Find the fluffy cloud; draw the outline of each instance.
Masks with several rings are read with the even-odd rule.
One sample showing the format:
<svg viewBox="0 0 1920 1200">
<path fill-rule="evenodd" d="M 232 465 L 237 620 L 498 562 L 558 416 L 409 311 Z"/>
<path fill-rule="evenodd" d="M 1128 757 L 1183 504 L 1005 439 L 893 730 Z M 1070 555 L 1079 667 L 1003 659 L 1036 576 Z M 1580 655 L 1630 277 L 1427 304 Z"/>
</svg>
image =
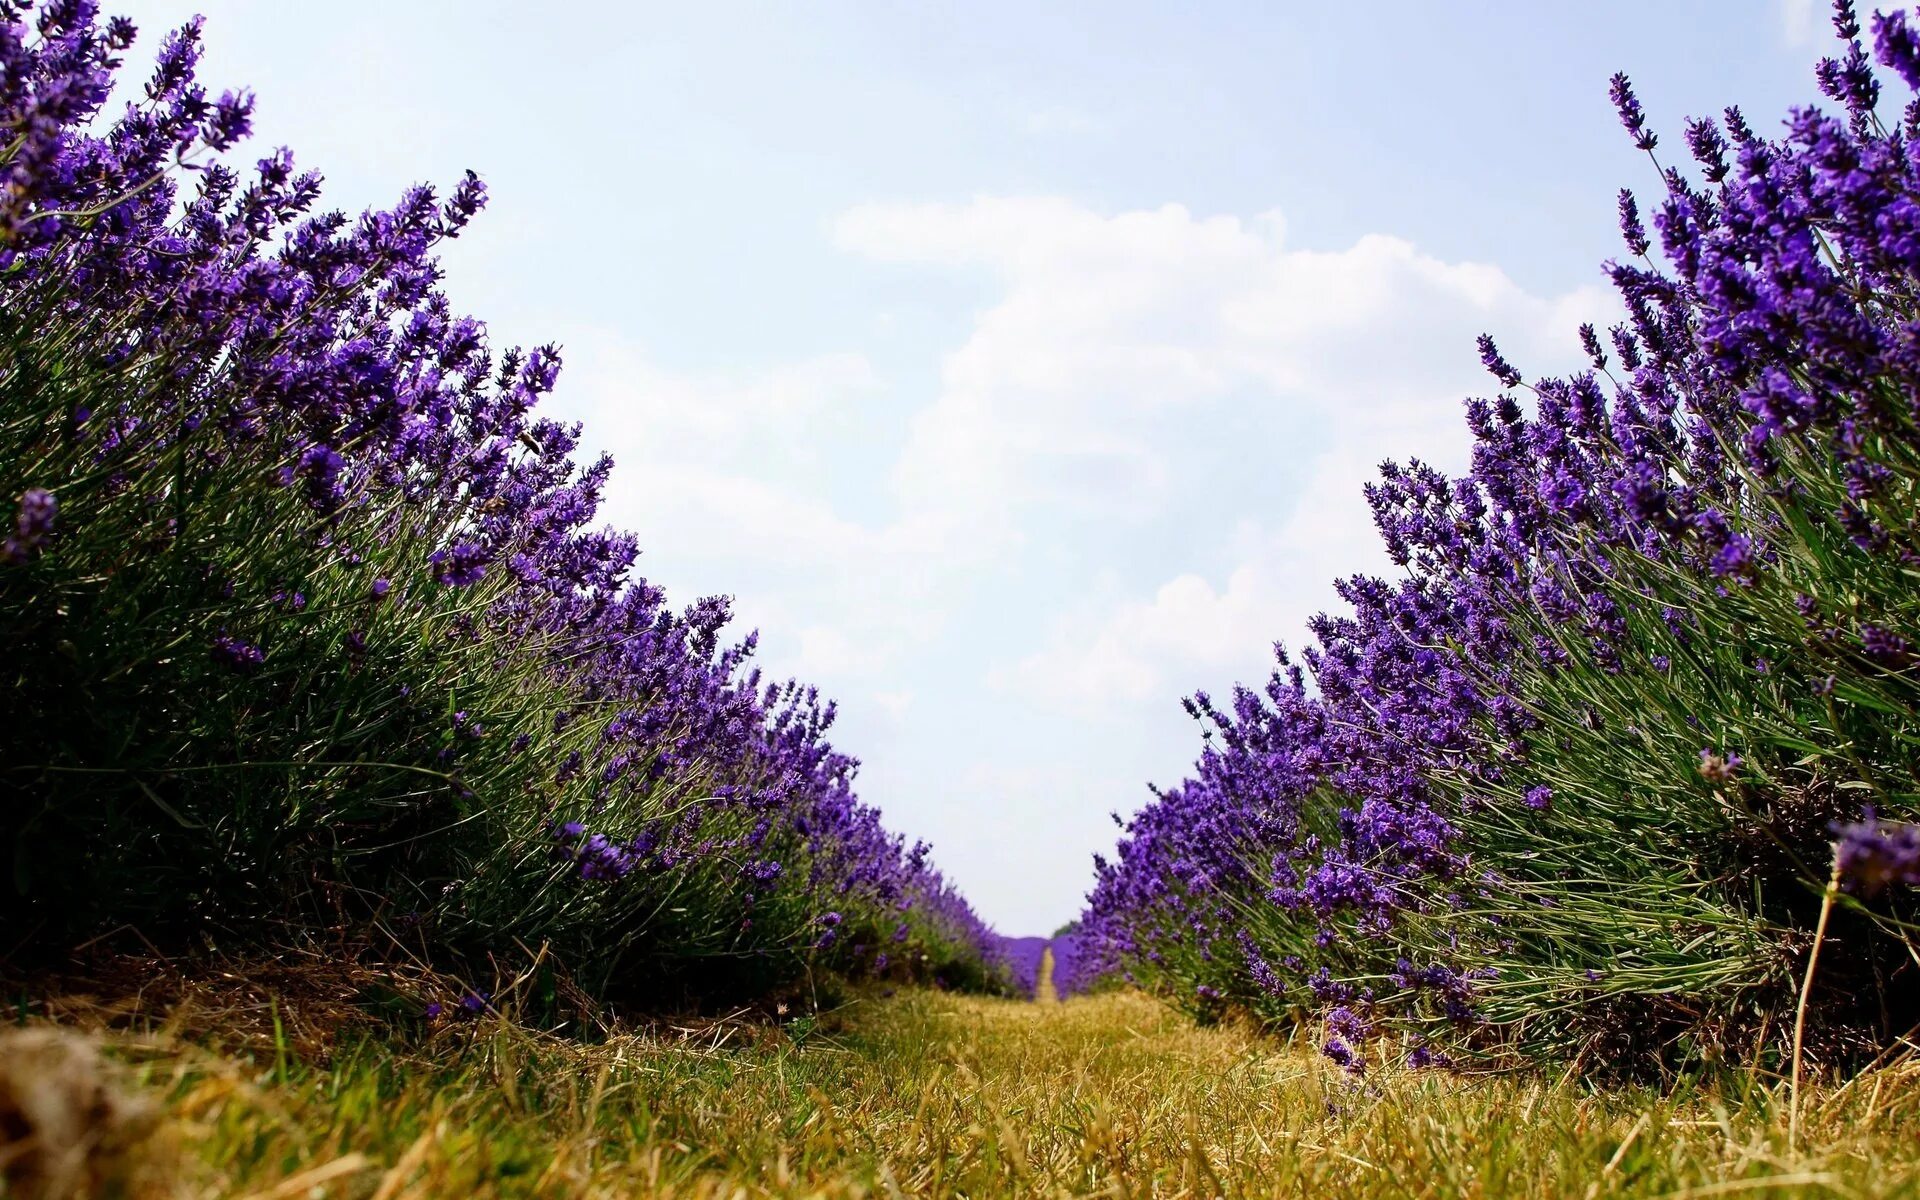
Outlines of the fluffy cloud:
<svg viewBox="0 0 1920 1200">
<path fill-rule="evenodd" d="M 1814 44 L 1822 36 L 1823 15 L 1821 11 L 1826 6 L 1814 0 L 1777 0 L 1782 38 L 1787 45 L 1798 48 Z"/>
<path fill-rule="evenodd" d="M 1276 528 L 1250 517 L 1239 523 L 1232 539 L 1238 561 L 1218 587 L 1202 574 L 1183 571 L 1146 595 L 1121 597 L 1101 611 L 1083 612 L 1056 623 L 1049 642 L 1011 667 L 997 668 L 993 680 L 1001 689 L 1046 696 L 1090 714 L 1110 713 L 1115 707 L 1162 704 L 1172 695 L 1231 682 L 1259 682 L 1272 667 L 1271 648 L 1277 640 L 1298 645 L 1308 617 L 1333 603 L 1332 580 L 1357 573 L 1380 573 L 1390 568 L 1355 484 L 1373 464 L 1338 452 L 1319 455 L 1303 492 L 1306 497 Z"/>
<path fill-rule="evenodd" d="M 1383 566 L 1358 487 L 1381 458 L 1419 454 L 1451 466 L 1465 448 L 1458 401 L 1489 386 L 1472 344 L 1477 333 L 1493 330 L 1511 357 L 1537 370 L 1567 366 L 1576 324 L 1613 311 L 1599 287 L 1548 298 L 1530 294 L 1494 265 L 1443 262 L 1392 236 L 1370 235 L 1341 250 L 1294 248 L 1280 216 L 1198 218 L 1179 205 L 1107 216 L 1059 199 L 978 199 L 967 205 L 874 205 L 849 212 L 836 231 L 843 247 L 886 261 L 990 270 L 1006 290 L 945 365 L 943 394 L 917 417 L 895 479 L 912 504 L 986 544 L 1031 542 L 1049 515 L 1085 510 L 1123 524 L 1189 523 L 1196 551 L 1210 538 L 1240 556 L 1215 578 L 1183 565 L 1096 613 L 1072 604 L 1057 608 L 1050 641 L 993 672 L 1000 686 L 1099 707 L 1149 700 L 1227 672 L 1260 673 L 1273 638 L 1297 639 L 1308 615 L 1329 603 L 1334 576 Z M 1235 439 L 1241 453 L 1222 457 L 1222 439 Z"/>
<path fill-rule="evenodd" d="M 653 559 L 681 577 L 721 581 L 747 598 L 746 617 L 767 626 L 779 666 L 896 689 L 890 670 L 959 609 L 985 602 L 972 582 L 989 566 L 1002 570 L 1010 618 L 997 636 L 990 677 L 1001 688 L 1099 707 L 1150 700 L 1233 673 L 1260 673 L 1273 638 L 1297 639 L 1308 615 L 1327 604 L 1334 576 L 1381 566 L 1358 487 L 1379 459 L 1421 453 L 1450 466 L 1464 448 L 1458 400 L 1487 388 L 1472 339 L 1491 329 L 1516 360 L 1537 371 L 1566 365 L 1575 324 L 1611 311 L 1598 287 L 1554 297 L 1533 296 L 1493 265 L 1440 261 L 1399 238 L 1374 234 L 1338 250 L 1293 247 L 1281 215 L 1198 217 L 1179 205 L 1109 215 L 1054 198 L 981 198 L 965 204 L 869 205 L 844 214 L 834 235 L 849 253 L 895 266 L 990 272 L 1001 292 L 943 363 L 939 392 L 915 408 L 904 446 L 862 458 L 844 448 L 871 405 L 898 403 L 865 356 L 836 352 L 757 374 L 693 377 L 663 371 L 601 329 L 568 338 L 587 355 L 570 365 L 569 389 L 592 411 L 591 434 L 623 462 L 609 517 L 638 530 Z M 1081 574 L 1065 594 L 1022 595 L 1019 564 L 1034 558 L 1072 561 Z M 887 479 L 879 509 L 837 502 L 830 482 L 851 473 Z"/>
<path fill-rule="evenodd" d="M 1490 390 L 1473 342 L 1485 330 L 1530 374 L 1565 369 L 1578 357 L 1574 326 L 1613 311 L 1600 288 L 1537 296 L 1492 265 L 1443 261 L 1383 234 L 1333 248 L 1295 245 L 1281 216 L 1200 217 L 1179 206 L 1107 214 L 1058 198 L 984 198 L 961 204 L 870 205 L 847 212 L 833 230 L 853 269 L 973 275 L 990 297 L 944 356 L 933 388 L 909 394 L 874 365 L 880 350 L 826 354 L 780 368 L 695 376 L 667 371 L 602 330 L 572 331 L 566 402 L 586 411 L 591 436 L 621 460 L 607 516 L 640 533 L 648 571 L 682 596 L 724 587 L 739 596 L 743 622 L 760 626 L 769 669 L 799 674 L 844 700 L 842 738 L 870 761 L 863 790 L 903 829 L 935 841 L 941 861 L 992 915 L 1070 910 L 1085 857 L 1112 837 L 1105 810 L 1128 807 L 1142 779 L 1172 779 L 1192 757 L 1193 734 L 1174 703 L 1182 693 L 1265 676 L 1274 639 L 1299 642 L 1308 615 L 1331 604 L 1335 576 L 1384 568 L 1359 488 L 1381 458 L 1417 455 L 1457 468 L 1466 448 L 1460 399 Z"/>
<path fill-rule="evenodd" d="M 1021 124 L 1026 133 L 1038 137 L 1072 137 L 1106 132 L 1107 126 L 1103 121 L 1077 109 L 1060 106 L 1052 106 L 1028 112 Z"/>
<path fill-rule="evenodd" d="M 636 531 L 644 550 L 642 570 L 682 599 L 720 589 L 732 593 L 744 624 L 762 628 L 771 669 L 860 686 L 903 642 L 925 636 L 924 607 L 909 602 L 928 576 L 923 563 L 936 549 L 905 523 L 888 521 L 838 502 L 832 485 L 850 472 L 884 472 L 886 466 L 849 458 L 846 449 L 869 406 L 886 401 L 876 371 L 863 355 L 837 352 L 766 370 L 707 375 L 666 371 L 609 329 L 574 330 L 558 410 L 584 419 L 590 448 L 613 453 L 618 466 L 602 512 L 610 523 Z M 876 591 L 849 586 L 872 574 L 893 582 Z"/>
</svg>

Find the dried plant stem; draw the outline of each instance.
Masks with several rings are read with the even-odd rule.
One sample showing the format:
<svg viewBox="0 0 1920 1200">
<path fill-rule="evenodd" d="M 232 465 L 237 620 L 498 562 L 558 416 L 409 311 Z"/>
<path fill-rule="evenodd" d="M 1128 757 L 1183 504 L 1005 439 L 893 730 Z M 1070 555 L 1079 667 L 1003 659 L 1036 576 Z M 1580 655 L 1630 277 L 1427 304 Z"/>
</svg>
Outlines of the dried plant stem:
<svg viewBox="0 0 1920 1200">
<path fill-rule="evenodd" d="M 1840 866 L 1836 852 L 1834 867 L 1825 890 L 1807 968 L 1799 995 L 1794 1026 L 1790 1075 L 1789 1120 L 1789 1148 L 1797 1148 L 1799 1132 L 1802 1056 L 1806 1015 L 1812 986 L 1829 919 L 1837 896 L 1840 879 Z"/>
</svg>

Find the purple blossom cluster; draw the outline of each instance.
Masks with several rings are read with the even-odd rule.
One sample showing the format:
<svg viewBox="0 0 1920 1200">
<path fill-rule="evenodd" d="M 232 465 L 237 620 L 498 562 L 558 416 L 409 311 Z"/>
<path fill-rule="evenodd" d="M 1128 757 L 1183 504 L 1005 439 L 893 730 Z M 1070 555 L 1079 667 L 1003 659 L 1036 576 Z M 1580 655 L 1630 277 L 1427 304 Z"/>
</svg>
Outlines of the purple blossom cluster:
<svg viewBox="0 0 1920 1200">
<path fill-rule="evenodd" d="M 21 498 L 13 532 L 8 536 L 0 547 L 0 561 L 17 565 L 30 559 L 46 545 L 52 534 L 57 507 L 57 501 L 53 494 L 43 488 L 29 488 Z"/>
<path fill-rule="evenodd" d="M 1057 995 L 1062 999 L 1087 992 L 1099 982 L 1099 974 L 1088 969 L 1090 965 L 1081 948 L 1081 937 L 1077 928 L 1072 927 L 1051 937 L 1049 944 L 1054 956 L 1053 981 Z"/>
<path fill-rule="evenodd" d="M 1920 825 L 1881 823 L 1870 811 L 1862 820 L 1836 826 L 1834 856 L 1836 875 L 1843 887 L 1858 895 L 1871 896 L 1890 886 L 1914 887 L 1920 884 Z"/>
<path fill-rule="evenodd" d="M 1365 493 L 1397 576 L 1340 580 L 1343 611 L 1316 617 L 1297 663 L 1284 648 L 1266 686 L 1186 702 L 1206 742 L 1191 776 L 1125 822 L 1116 857 L 1099 860 L 1080 937 L 1091 962 L 1180 999 L 1214 994 L 1279 1020 L 1326 1019 L 1330 1055 L 1357 1063 L 1359 1040 L 1411 1025 L 1426 1062 L 1445 1057 L 1437 1042 L 1591 1058 L 1614 1013 L 1639 1011 L 1655 1054 L 1778 1030 L 1823 882 L 1829 824 L 1842 821 L 1839 856 L 1862 895 L 1907 879 L 1907 826 L 1854 824 L 1867 797 L 1904 822 L 1920 814 L 1912 741 L 1920 731 L 1920 601 L 1911 585 L 1920 547 L 1920 100 L 1890 117 L 1850 0 L 1838 0 L 1834 20 L 1844 48 L 1815 72 L 1835 111 L 1801 107 L 1768 140 L 1737 109 L 1686 124 L 1690 169 L 1667 160 L 1626 75 L 1611 80 L 1612 103 L 1660 182 L 1649 229 L 1631 191 L 1618 204 L 1628 258 L 1605 265 L 1627 315 L 1611 330 L 1579 329 L 1590 370 L 1530 381 L 1485 337 L 1478 352 L 1499 390 L 1465 402 L 1473 469 L 1455 478 L 1417 460 L 1385 463 Z M 1833 982 L 1819 1019 L 1894 1038 L 1905 1016 L 1879 1011 L 1874 970 L 1900 967 L 1884 921 L 1854 930 L 1859 978 Z M 1920 38 L 1903 14 L 1873 17 L 1874 54 L 1910 87 L 1920 84 Z"/>
<path fill-rule="evenodd" d="M 1044 937 L 1004 937 L 999 941 L 998 956 L 1008 972 L 1012 988 L 1018 994 L 1032 998 L 1036 993 L 1043 959 L 1050 940 Z"/>
<path fill-rule="evenodd" d="M 998 965 L 1007 975 L 1015 994 L 1031 997 L 1036 996 L 1044 957 L 1051 950 L 1053 961 L 1051 980 L 1056 996 L 1062 999 L 1087 990 L 1094 980 L 1082 972 L 1076 931 L 1070 928 L 1050 937 L 998 937 L 995 956 Z"/>
<path fill-rule="evenodd" d="M 977 976 L 993 936 L 927 861 L 854 793 L 857 762 L 827 741 L 836 710 L 811 687 L 766 679 L 751 665 L 755 636 L 728 643 L 725 597 L 677 608 L 637 573 L 634 537 L 594 523 L 612 463 L 575 463 L 581 428 L 540 415 L 562 365 L 556 347 L 495 349 L 483 324 L 452 309 L 436 254 L 484 208 L 486 186 L 471 172 L 444 194 L 422 185 L 358 219 L 321 207 L 321 178 L 276 149 L 244 171 L 226 155 L 248 132 L 252 97 L 199 85 L 200 21 L 166 36 L 145 88 L 115 117 L 102 112 L 134 27 L 85 0 L 0 0 L 0 107 L 11 130 L 0 219 L 0 483 L 19 503 L 0 553 L 0 630 L 21 662 L 7 770 L 25 792 L 0 829 L 72 861 L 25 888 L 26 927 L 74 930 L 138 909 L 231 923 L 298 900 L 300 887 L 401 902 L 456 949 L 548 941 L 614 983 L 662 962 L 798 962 L 810 954 L 853 972 L 912 962 Z"/>
</svg>

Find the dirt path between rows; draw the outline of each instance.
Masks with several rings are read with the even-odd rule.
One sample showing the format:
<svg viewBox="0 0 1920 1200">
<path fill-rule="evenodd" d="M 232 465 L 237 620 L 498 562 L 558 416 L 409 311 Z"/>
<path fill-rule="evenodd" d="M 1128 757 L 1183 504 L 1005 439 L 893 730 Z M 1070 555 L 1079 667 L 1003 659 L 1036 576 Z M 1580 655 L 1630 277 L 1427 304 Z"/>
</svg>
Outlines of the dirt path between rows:
<svg viewBox="0 0 1920 1200">
<path fill-rule="evenodd" d="M 1037 1003 L 1046 1004 L 1058 1003 L 1059 997 L 1054 982 L 1055 957 L 1051 944 L 1044 947 L 1036 978 L 1034 999 Z"/>
</svg>

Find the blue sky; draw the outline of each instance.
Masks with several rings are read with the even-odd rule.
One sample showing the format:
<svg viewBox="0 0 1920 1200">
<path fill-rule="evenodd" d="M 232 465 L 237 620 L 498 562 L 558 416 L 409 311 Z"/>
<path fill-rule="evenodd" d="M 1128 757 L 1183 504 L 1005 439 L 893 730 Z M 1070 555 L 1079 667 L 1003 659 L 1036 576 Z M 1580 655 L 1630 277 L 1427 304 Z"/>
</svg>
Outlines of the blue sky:
<svg viewBox="0 0 1920 1200">
<path fill-rule="evenodd" d="M 1042 4 L 570 4 L 557 10 L 495 2 L 142 0 L 108 4 L 156 34 L 197 11 L 208 16 L 206 80 L 259 92 L 258 146 L 285 145 L 328 176 L 331 202 L 354 210 L 473 167 L 492 189 L 491 209 L 448 257 L 450 294 L 505 342 L 561 341 L 568 356 L 556 406 L 619 461 L 605 516 L 641 535 L 644 571 L 680 598 L 730 592 L 770 671 L 799 674 L 842 700 L 836 741 L 863 758 L 862 793 L 901 831 L 933 841 L 937 859 L 987 918 L 1009 933 L 1043 932 L 1074 916 L 1112 822 L 1189 765 L 1199 742 L 1178 698 L 1265 676 L 1274 639 L 1297 642 L 1336 574 L 1381 568 L 1358 491 L 1372 464 L 1389 455 L 1461 463 L 1460 397 L 1487 391 L 1472 341 L 1484 329 L 1530 374 L 1577 363 L 1576 324 L 1612 313 L 1597 265 L 1615 251 L 1614 190 L 1656 182 L 1613 123 L 1605 80 L 1625 68 L 1674 151 L 1681 119 L 1739 102 L 1762 128 L 1815 95 L 1809 66 L 1825 45 L 1824 6 L 1801 0 L 1704 3 Z"/>
</svg>

